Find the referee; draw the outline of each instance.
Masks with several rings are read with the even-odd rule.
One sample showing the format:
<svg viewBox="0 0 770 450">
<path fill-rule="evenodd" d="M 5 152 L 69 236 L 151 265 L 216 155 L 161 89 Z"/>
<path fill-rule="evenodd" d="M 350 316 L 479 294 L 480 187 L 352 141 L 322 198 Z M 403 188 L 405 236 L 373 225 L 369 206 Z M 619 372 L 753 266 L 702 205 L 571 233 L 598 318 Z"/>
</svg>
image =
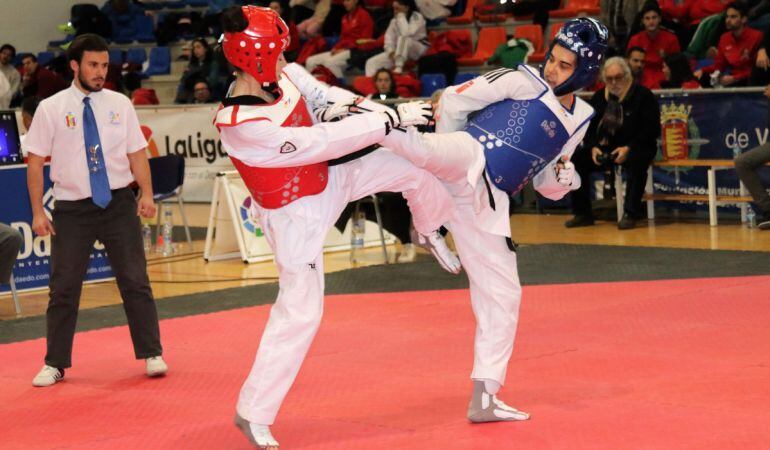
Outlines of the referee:
<svg viewBox="0 0 770 450">
<path fill-rule="evenodd" d="M 149 166 L 145 151 L 146 144 L 136 114 L 128 98 L 119 93 L 103 89 L 109 61 L 107 41 L 92 33 L 77 36 L 67 51 L 68 62 L 75 76 L 70 87 L 41 102 L 24 143 L 28 154 L 28 186 L 33 214 L 33 231 L 40 236 L 52 235 L 49 303 L 46 314 L 47 344 L 45 364 L 33 381 L 34 386 L 51 386 L 63 378 L 65 368 L 71 367 L 71 357 L 82 285 L 96 239 L 104 244 L 121 294 L 136 358 L 146 360 L 147 376 L 163 375 L 167 370 L 162 354 L 157 311 L 148 278 L 138 215 L 150 219 L 155 213 Z M 51 221 L 46 217 L 43 205 L 43 168 L 46 157 L 51 157 L 50 173 L 56 202 Z M 143 195 L 137 202 L 128 186 L 136 179 Z"/>
</svg>

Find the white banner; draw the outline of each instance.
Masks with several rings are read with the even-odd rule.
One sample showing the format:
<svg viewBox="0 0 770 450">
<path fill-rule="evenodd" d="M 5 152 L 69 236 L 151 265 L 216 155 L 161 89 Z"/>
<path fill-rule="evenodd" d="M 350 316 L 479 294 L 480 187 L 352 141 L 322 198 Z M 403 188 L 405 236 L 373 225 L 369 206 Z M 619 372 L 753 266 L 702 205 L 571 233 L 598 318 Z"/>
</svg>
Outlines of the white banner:
<svg viewBox="0 0 770 450">
<path fill-rule="evenodd" d="M 216 105 L 190 106 L 136 107 L 140 123 L 148 143 L 148 157 L 175 154 L 185 157 L 185 178 L 183 196 L 185 201 L 202 202 L 210 202 L 212 198 L 213 185 L 217 173 L 233 169 L 233 165 L 222 146 L 213 120 L 217 107 Z"/>
</svg>

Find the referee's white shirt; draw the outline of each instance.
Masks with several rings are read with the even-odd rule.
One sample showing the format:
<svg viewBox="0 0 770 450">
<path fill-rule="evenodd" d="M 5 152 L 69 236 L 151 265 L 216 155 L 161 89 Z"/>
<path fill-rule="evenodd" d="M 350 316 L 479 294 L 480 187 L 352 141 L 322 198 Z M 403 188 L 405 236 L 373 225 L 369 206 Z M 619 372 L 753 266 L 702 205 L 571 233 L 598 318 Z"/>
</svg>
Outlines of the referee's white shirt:
<svg viewBox="0 0 770 450">
<path fill-rule="evenodd" d="M 83 124 L 84 94 L 73 83 L 70 87 L 42 101 L 37 109 L 23 145 L 28 152 L 43 157 L 51 156 L 50 177 L 54 184 L 54 198 L 58 200 L 79 200 L 92 197 L 87 159 L 84 138 Z M 129 99 L 123 94 L 104 89 L 89 94 L 91 107 L 94 113 L 111 189 L 125 188 L 134 180 L 127 155 L 145 148 L 147 143 L 141 130 L 136 113 Z"/>
</svg>

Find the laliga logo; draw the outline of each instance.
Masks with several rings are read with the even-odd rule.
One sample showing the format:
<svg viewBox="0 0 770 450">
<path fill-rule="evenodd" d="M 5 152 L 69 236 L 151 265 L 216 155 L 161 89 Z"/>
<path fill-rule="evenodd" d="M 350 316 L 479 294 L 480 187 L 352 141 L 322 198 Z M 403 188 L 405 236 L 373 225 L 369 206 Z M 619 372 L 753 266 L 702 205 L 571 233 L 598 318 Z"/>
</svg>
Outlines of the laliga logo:
<svg viewBox="0 0 770 450">
<path fill-rule="evenodd" d="M 247 196 L 240 207 L 239 211 L 243 227 L 245 228 L 248 233 L 257 237 L 261 237 L 264 235 L 262 231 L 258 226 L 257 221 L 255 217 L 251 215 L 251 211 L 252 199 L 250 196 Z"/>
<path fill-rule="evenodd" d="M 152 158 L 160 156 L 157 145 L 152 137 L 152 129 L 145 125 L 141 125 L 140 127 L 143 134 L 145 138 L 148 143 L 147 149 L 149 153 L 148 157 Z"/>
</svg>

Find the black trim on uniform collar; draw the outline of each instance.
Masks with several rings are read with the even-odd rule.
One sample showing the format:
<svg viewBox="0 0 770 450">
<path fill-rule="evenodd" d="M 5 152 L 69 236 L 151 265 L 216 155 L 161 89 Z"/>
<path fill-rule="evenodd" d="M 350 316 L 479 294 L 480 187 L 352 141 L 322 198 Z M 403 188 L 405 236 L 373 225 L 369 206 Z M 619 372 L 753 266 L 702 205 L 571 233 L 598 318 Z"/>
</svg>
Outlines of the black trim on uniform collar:
<svg viewBox="0 0 770 450">
<path fill-rule="evenodd" d="M 229 97 L 222 100 L 222 104 L 225 106 L 242 105 L 256 105 L 269 103 L 267 101 L 260 97 L 252 95 L 239 95 L 241 96 Z"/>
</svg>

